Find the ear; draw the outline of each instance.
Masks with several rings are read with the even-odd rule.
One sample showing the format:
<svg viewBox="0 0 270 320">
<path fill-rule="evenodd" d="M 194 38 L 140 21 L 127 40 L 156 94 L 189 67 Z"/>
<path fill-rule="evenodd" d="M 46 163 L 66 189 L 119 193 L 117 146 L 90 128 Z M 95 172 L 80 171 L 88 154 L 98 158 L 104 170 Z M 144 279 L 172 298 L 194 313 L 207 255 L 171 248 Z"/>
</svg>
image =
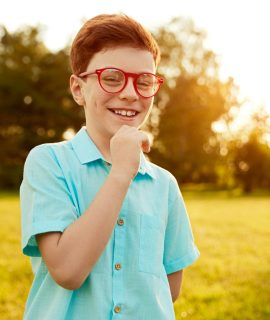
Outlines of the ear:
<svg viewBox="0 0 270 320">
<path fill-rule="evenodd" d="M 85 101 L 81 84 L 81 79 L 76 76 L 77 75 L 72 74 L 70 78 L 70 88 L 73 98 L 78 105 L 83 106 L 84 106 L 85 102 Z"/>
</svg>

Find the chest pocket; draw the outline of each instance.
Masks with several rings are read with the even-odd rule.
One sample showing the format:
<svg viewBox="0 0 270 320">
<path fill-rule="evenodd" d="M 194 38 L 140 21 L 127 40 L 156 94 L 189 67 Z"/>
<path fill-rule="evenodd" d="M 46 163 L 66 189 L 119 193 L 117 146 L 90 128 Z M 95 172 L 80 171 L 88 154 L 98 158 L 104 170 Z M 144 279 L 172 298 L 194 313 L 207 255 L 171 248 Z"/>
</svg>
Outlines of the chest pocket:
<svg viewBox="0 0 270 320">
<path fill-rule="evenodd" d="M 140 215 L 140 226 L 141 230 L 140 235 L 139 261 L 139 270 L 143 272 L 154 274 L 158 276 L 161 274 L 162 270 L 163 261 L 164 243 L 164 235 L 163 224 L 161 220 L 155 216 L 151 215 Z"/>
</svg>

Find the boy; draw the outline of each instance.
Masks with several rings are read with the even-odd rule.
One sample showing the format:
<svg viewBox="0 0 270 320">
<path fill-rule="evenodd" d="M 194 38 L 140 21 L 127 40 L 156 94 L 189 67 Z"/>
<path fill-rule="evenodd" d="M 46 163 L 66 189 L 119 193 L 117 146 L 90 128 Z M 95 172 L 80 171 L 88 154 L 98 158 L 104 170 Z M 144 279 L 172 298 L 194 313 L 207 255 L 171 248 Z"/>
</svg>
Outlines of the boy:
<svg viewBox="0 0 270 320">
<path fill-rule="evenodd" d="M 25 319 L 71 320 L 106 320 L 113 319 L 136 320 L 175 320 L 173 305 L 179 294 L 183 269 L 195 261 L 199 253 L 194 243 L 190 224 L 176 180 L 169 172 L 147 161 L 142 153 L 150 150 L 148 136 L 139 130 L 151 111 L 153 100 L 163 80 L 155 74 L 159 58 L 159 49 L 153 37 L 139 23 L 124 15 L 100 15 L 86 22 L 77 35 L 71 47 L 71 64 L 73 73 L 70 79 L 70 87 L 74 100 L 85 109 L 86 125 L 69 141 L 36 146 L 29 154 L 25 164 L 23 181 L 21 186 L 22 232 L 22 245 L 24 254 L 31 256 L 35 278 L 26 304 Z"/>
</svg>

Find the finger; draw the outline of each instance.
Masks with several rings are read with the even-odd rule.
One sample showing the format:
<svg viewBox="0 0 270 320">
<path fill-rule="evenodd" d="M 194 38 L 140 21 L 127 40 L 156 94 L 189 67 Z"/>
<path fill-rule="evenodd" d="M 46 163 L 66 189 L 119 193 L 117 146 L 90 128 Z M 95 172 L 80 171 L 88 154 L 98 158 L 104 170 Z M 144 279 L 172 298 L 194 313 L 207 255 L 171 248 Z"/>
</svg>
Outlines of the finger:
<svg viewBox="0 0 270 320">
<path fill-rule="evenodd" d="M 137 130 L 137 129 L 131 126 L 127 125 L 123 125 L 119 128 L 118 132 L 123 132 Z"/>
<path fill-rule="evenodd" d="M 149 137 L 146 133 L 140 132 L 140 138 L 139 136 L 140 141 L 140 145 L 143 151 L 144 152 L 148 152 L 146 153 L 150 152 L 150 141 Z"/>
<path fill-rule="evenodd" d="M 143 143 L 142 146 L 142 151 L 146 153 L 149 153 L 151 149 L 150 144 L 150 143 L 145 144 L 147 143 Z"/>
</svg>

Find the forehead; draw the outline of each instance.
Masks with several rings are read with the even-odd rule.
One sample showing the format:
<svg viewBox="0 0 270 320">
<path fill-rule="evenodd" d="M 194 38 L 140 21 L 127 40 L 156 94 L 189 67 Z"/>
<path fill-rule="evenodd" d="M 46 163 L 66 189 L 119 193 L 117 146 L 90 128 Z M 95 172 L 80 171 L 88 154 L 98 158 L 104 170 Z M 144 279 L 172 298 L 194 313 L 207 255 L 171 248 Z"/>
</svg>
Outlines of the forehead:
<svg viewBox="0 0 270 320">
<path fill-rule="evenodd" d="M 99 68 L 110 67 L 116 67 L 122 69 L 126 71 L 139 73 L 140 72 L 149 72 L 154 73 L 156 68 L 155 69 L 155 64 L 154 59 L 152 55 L 149 51 L 143 49 L 139 49 L 130 47 L 117 47 L 103 50 L 95 54 L 89 63 L 86 71 L 91 71 Z"/>
</svg>

